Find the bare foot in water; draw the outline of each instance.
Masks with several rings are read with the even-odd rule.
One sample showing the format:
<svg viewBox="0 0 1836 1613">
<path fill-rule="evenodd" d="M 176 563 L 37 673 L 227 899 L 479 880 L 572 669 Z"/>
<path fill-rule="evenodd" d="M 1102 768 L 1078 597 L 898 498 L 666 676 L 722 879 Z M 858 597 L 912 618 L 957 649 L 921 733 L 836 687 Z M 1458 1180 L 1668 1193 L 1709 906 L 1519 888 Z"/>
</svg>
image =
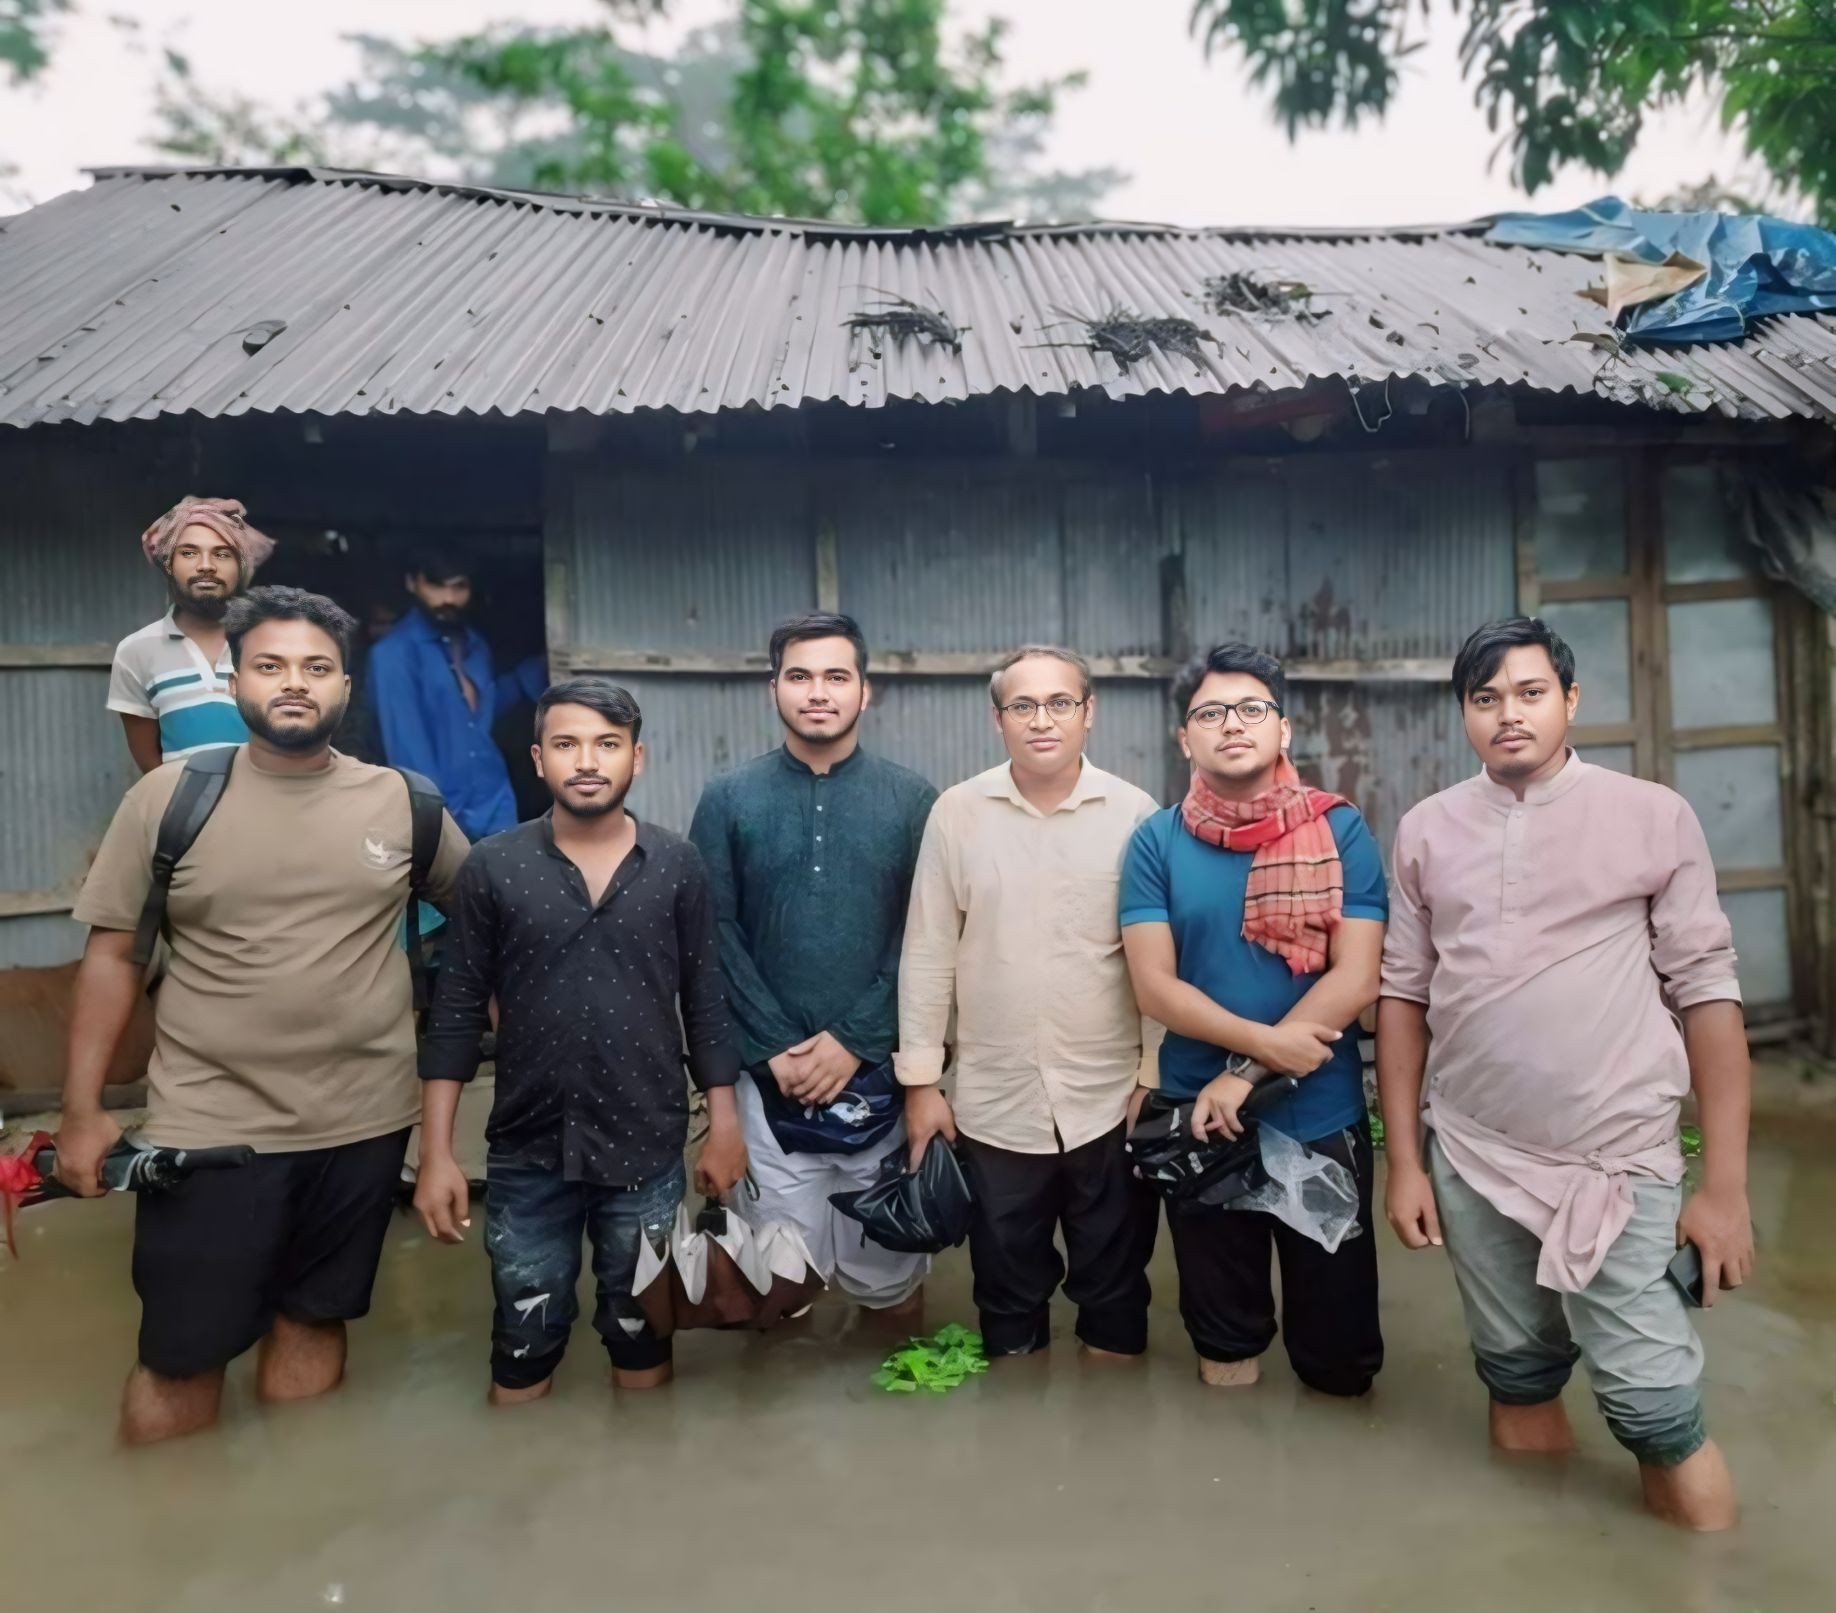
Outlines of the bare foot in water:
<svg viewBox="0 0 1836 1613">
<path fill-rule="evenodd" d="M 877 1309 L 863 1308 L 863 1319 L 876 1330 L 902 1335 L 922 1333 L 926 1306 L 925 1291 L 922 1285 L 903 1300 L 894 1305 Z"/>
<path fill-rule="evenodd" d="M 1733 1528 L 1739 1519 L 1730 1471 L 1716 1443 L 1709 1441 L 1681 1463 L 1671 1467 L 1640 1466 L 1640 1477 L 1646 1507 L 1656 1516 L 1669 1523 L 1698 1532 L 1715 1532 Z"/>
<path fill-rule="evenodd" d="M 1489 1410 L 1490 1443 L 1499 1451 L 1513 1453 L 1562 1454 L 1575 1450 L 1575 1439 L 1562 1402 L 1558 1399 L 1539 1404 L 1517 1406 L 1491 1403 Z"/>
<path fill-rule="evenodd" d="M 1198 1376 L 1204 1384 L 1211 1387 L 1245 1387 L 1253 1385 L 1260 1379 L 1259 1359 L 1254 1357 L 1232 1362 L 1218 1362 L 1201 1357 L 1198 1361 Z"/>
<path fill-rule="evenodd" d="M 553 1381 L 552 1376 L 535 1384 L 522 1387 L 510 1387 L 493 1383 L 488 1398 L 490 1405 L 502 1407 L 526 1404 L 546 1397 L 552 1392 Z"/>
</svg>

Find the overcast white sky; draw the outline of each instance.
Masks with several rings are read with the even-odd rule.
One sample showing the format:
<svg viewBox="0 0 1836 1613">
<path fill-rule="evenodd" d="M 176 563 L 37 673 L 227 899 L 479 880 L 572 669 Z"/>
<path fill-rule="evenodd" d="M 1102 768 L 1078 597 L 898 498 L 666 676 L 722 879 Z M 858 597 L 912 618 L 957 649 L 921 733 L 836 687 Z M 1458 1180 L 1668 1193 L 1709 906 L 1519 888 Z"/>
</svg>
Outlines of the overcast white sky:
<svg viewBox="0 0 1836 1613">
<path fill-rule="evenodd" d="M 1091 84 L 1063 105 L 1051 158 L 1064 167 L 1117 166 L 1132 176 L 1104 208 L 1113 217 L 1197 224 L 1437 222 L 1525 205 L 1551 210 L 1613 190 L 1654 200 L 1678 184 L 1752 171 L 1706 110 L 1679 113 L 1653 125 L 1629 169 L 1612 183 L 1576 170 L 1530 202 L 1510 184 L 1506 163 L 1487 164 L 1494 142 L 1457 71 L 1454 34 L 1443 7 L 1433 45 L 1413 59 L 1410 84 L 1388 122 L 1359 132 L 1310 133 L 1291 146 L 1229 58 L 1208 63 L 1186 28 L 1191 0 L 956 0 L 955 13 L 968 20 L 994 13 L 1010 19 L 1009 64 L 1016 81 L 1085 68 Z M 602 14 L 593 0 L 241 0 L 78 0 L 80 13 L 65 25 L 52 71 L 30 91 L 0 89 L 0 153 L 22 170 L 12 187 L 39 201 L 84 183 L 83 167 L 162 160 L 145 143 L 152 124 L 152 54 L 135 55 L 105 15 L 134 17 L 150 45 L 172 38 L 191 56 L 201 81 L 288 107 L 346 80 L 356 60 L 341 36 L 359 30 L 410 38 L 448 35 L 509 16 L 532 24 L 574 22 Z M 732 0 L 674 0 L 670 22 L 648 26 L 649 42 L 664 46 L 688 27 L 732 12 Z"/>
</svg>

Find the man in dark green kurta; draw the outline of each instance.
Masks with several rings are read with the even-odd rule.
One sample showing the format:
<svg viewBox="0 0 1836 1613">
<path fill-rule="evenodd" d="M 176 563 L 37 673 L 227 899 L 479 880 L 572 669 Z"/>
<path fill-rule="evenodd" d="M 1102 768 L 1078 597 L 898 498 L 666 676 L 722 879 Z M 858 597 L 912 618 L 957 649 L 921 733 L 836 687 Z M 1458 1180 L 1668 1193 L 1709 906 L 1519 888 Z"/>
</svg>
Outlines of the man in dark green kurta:
<svg viewBox="0 0 1836 1613">
<path fill-rule="evenodd" d="M 740 1110 L 760 1198 L 752 1215 L 797 1227 L 824 1278 L 863 1306 L 885 1310 L 913 1299 L 929 1261 L 867 1243 L 829 1204 L 829 1194 L 867 1185 L 888 1153 L 904 1147 L 901 1095 L 889 1067 L 897 1024 L 897 970 L 913 867 L 936 790 L 921 776 L 861 749 L 857 724 L 871 697 L 864 638 L 851 618 L 819 613 L 783 624 L 771 637 L 772 693 L 787 734 L 782 747 L 710 782 L 699 804 L 690 833 L 707 866 L 720 924 L 721 958 L 747 1073 L 740 1081 Z"/>
</svg>

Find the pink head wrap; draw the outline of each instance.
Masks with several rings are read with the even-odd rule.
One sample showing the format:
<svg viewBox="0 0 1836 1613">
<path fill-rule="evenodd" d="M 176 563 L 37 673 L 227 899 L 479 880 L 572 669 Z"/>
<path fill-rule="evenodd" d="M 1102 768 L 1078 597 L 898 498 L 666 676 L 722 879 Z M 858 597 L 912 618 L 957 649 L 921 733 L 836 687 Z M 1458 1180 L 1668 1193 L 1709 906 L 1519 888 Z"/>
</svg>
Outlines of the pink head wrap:
<svg viewBox="0 0 1836 1613">
<path fill-rule="evenodd" d="M 186 496 L 145 530 L 140 540 L 149 563 L 166 570 L 173 549 L 184 530 L 193 524 L 207 527 L 236 549 L 240 557 L 243 583 L 270 557 L 275 542 L 247 523 L 245 507 L 239 500 Z"/>
</svg>

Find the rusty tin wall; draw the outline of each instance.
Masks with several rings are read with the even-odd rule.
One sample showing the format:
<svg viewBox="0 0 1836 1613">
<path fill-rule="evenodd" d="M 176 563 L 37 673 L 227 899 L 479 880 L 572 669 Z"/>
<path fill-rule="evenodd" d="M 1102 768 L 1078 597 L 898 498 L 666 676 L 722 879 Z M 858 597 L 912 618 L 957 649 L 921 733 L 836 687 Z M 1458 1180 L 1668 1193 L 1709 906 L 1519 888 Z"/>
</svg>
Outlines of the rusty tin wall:
<svg viewBox="0 0 1836 1613">
<path fill-rule="evenodd" d="M 632 799 L 665 825 L 684 826 L 706 778 L 779 740 L 762 672 L 711 672 L 705 658 L 762 655 L 773 623 L 824 598 L 826 552 L 833 557 L 828 599 L 860 620 L 882 665 L 900 655 L 990 656 L 1024 641 L 1064 642 L 1096 657 L 1170 654 L 1163 561 L 1183 566 L 1193 644 L 1243 636 L 1302 662 L 1447 658 L 1476 623 L 1513 608 L 1515 575 L 1511 466 L 1474 456 L 1414 455 L 1233 463 L 1216 470 L 1157 475 L 1129 466 L 1056 466 L 1012 460 L 924 465 L 817 465 L 804 472 L 713 465 L 672 471 L 622 471 L 560 456 L 551 463 L 551 634 L 569 655 L 649 653 L 679 669 L 624 674 L 644 705 L 651 770 Z M 1455 707 L 1442 684 L 1297 683 L 1293 696 L 1298 758 L 1326 784 L 1361 802 L 1386 841 L 1408 804 L 1462 776 L 1468 765 Z M 946 786 L 1002 759 L 984 684 L 973 676 L 881 675 L 868 730 L 873 746 Z M 1169 776 L 1171 715 L 1161 679 L 1101 679 L 1092 758 L 1164 798 Z"/>
<path fill-rule="evenodd" d="M 0 435 L 0 542 L 0 642 L 10 663 L 45 650 L 82 665 L 0 665 L 0 890 L 10 911 L 0 912 L 0 967 L 66 962 L 81 950 L 82 933 L 62 911 L 19 912 L 19 907 L 53 908 L 79 886 L 116 804 L 136 774 L 126 750 L 119 720 L 106 710 L 108 652 L 122 634 L 156 617 L 164 607 L 158 578 L 140 559 L 137 538 L 157 500 L 151 467 L 135 458 L 103 463 L 80 438 Z"/>
</svg>

